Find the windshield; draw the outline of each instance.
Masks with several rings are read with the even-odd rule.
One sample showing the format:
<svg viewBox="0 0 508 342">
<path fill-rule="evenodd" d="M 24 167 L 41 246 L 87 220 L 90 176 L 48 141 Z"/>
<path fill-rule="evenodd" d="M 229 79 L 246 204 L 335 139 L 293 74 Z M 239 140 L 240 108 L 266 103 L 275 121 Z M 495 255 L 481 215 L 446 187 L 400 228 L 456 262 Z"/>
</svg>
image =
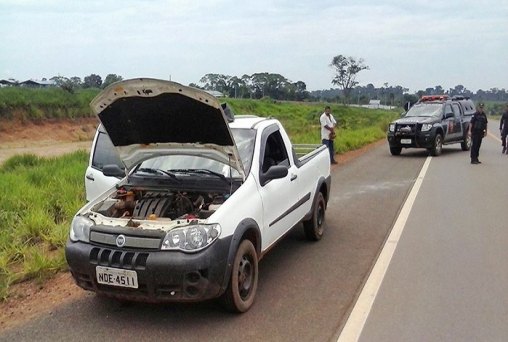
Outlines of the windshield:
<svg viewBox="0 0 508 342">
<path fill-rule="evenodd" d="M 418 103 L 411 107 L 410 109 L 405 116 L 406 117 L 429 117 L 438 116 L 442 114 L 442 111 L 443 105 L 439 103 Z"/>
<path fill-rule="evenodd" d="M 160 176 L 169 175 L 166 173 L 171 171 L 180 172 L 184 170 L 208 170 L 226 177 L 240 177 L 239 172 L 228 165 L 205 157 L 186 155 L 170 155 L 152 158 L 145 161 L 140 164 L 136 172 L 142 172 Z M 251 166 L 255 139 L 255 130 L 251 129 L 231 129 L 232 134 L 236 144 L 246 174 L 248 174 Z"/>
</svg>

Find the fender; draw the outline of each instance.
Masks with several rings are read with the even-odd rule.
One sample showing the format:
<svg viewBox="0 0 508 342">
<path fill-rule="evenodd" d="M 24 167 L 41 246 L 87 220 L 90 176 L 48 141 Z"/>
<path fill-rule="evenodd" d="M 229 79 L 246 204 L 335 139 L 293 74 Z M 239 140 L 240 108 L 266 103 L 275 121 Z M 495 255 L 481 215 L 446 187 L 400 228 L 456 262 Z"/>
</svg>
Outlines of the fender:
<svg viewBox="0 0 508 342">
<path fill-rule="evenodd" d="M 331 186 L 331 175 L 328 175 L 326 178 L 322 177 L 319 178 L 314 194 L 310 211 L 306 214 L 302 220 L 303 221 L 309 220 L 314 212 L 314 208 L 316 201 L 317 196 L 318 194 L 321 190 L 323 186 L 325 187 L 325 191 L 323 193 L 325 199 L 325 203 L 327 204 L 329 199 L 329 195 Z"/>
<path fill-rule="evenodd" d="M 227 263 L 227 267 L 221 289 L 223 291 L 225 291 L 228 285 L 231 274 L 233 261 L 234 261 L 235 254 L 241 241 L 244 235 L 252 236 L 255 240 L 254 246 L 259 258 L 261 251 L 261 232 L 259 227 L 255 220 L 251 218 L 246 218 L 241 221 L 236 228 L 231 240 L 228 256 Z"/>
</svg>

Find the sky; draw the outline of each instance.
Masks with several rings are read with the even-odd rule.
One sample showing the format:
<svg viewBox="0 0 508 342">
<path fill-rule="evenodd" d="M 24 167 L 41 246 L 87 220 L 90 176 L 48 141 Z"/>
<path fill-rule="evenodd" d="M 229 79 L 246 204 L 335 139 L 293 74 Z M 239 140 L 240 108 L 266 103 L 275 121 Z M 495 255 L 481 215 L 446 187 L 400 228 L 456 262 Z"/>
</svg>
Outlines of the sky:
<svg viewBox="0 0 508 342">
<path fill-rule="evenodd" d="M 13 78 L 20 81 L 58 76 L 83 78 L 91 74 L 98 74 L 104 79 L 107 74 L 116 74 L 124 78 L 149 77 L 172 80 L 183 84 L 196 83 L 206 74 L 214 73 L 240 77 L 260 72 L 278 73 L 293 82 L 304 81 L 309 91 L 336 88 L 331 82 L 335 74 L 330 64 L 334 56 L 341 55 L 362 59 L 369 68 L 356 75 L 360 86 L 372 84 L 376 87 L 400 85 L 414 92 L 439 85 L 446 89 L 461 85 L 474 92 L 480 89 L 508 89 L 508 0 L 450 0 L 446 1 L 424 0 L 305 0 L 242 1 L 220 0 L 41 0 L 0 0 L 0 79 Z"/>
</svg>

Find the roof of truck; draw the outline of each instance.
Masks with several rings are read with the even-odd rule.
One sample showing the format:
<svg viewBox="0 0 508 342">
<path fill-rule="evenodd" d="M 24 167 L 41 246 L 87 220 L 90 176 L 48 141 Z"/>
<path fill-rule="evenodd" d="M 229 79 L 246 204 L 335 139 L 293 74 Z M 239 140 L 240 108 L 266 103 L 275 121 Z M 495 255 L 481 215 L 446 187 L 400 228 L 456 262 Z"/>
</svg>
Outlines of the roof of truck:
<svg viewBox="0 0 508 342">
<path fill-rule="evenodd" d="M 262 117 L 254 115 L 235 115 L 235 119 L 234 121 L 229 123 L 230 127 L 233 128 L 256 128 L 255 126 L 264 121 L 271 121 L 274 119 L 270 117 Z"/>
</svg>

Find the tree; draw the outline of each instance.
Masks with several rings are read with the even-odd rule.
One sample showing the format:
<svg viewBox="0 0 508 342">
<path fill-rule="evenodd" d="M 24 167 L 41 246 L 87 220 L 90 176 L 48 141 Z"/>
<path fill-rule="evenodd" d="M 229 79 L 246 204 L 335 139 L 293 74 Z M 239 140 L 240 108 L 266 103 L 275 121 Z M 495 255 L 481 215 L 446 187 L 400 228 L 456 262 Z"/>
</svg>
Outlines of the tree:
<svg viewBox="0 0 508 342">
<path fill-rule="evenodd" d="M 68 78 L 61 76 L 54 76 L 50 78 L 51 82 L 52 80 L 56 86 L 60 87 L 65 83 L 68 81 L 69 81 Z"/>
<path fill-rule="evenodd" d="M 332 81 L 332 84 L 337 85 L 342 88 L 342 90 L 347 102 L 349 103 L 350 91 L 359 83 L 356 81 L 356 77 L 359 72 L 363 70 L 367 70 L 370 68 L 364 64 L 364 60 L 360 58 L 358 60 L 353 57 L 348 57 L 341 55 L 333 57 L 330 67 L 335 69 L 336 74 Z"/>
<path fill-rule="evenodd" d="M 241 79 L 236 76 L 232 76 L 234 77 L 230 77 L 228 81 L 229 95 L 231 97 L 237 98 L 238 96 L 242 97 L 241 95 L 242 87 L 246 87 L 242 79 Z"/>
<path fill-rule="evenodd" d="M 93 74 L 90 75 L 85 77 L 84 80 L 83 87 L 86 88 L 100 88 L 100 87 L 102 84 L 102 79 L 99 75 Z"/>
<path fill-rule="evenodd" d="M 187 86 L 199 89 L 203 89 L 202 87 L 195 83 L 191 83 Z"/>
<path fill-rule="evenodd" d="M 105 79 L 102 85 L 102 88 L 105 88 L 111 84 L 120 81 L 124 79 L 120 76 L 115 74 L 108 74 Z"/>
<path fill-rule="evenodd" d="M 228 81 L 230 78 L 230 76 L 219 74 L 210 73 L 205 75 L 200 79 L 199 83 L 204 83 L 204 87 L 202 87 L 206 90 L 212 90 L 219 91 L 224 93 L 228 93 L 229 91 L 228 86 L 227 88 Z"/>
<path fill-rule="evenodd" d="M 300 101 L 301 101 L 309 97 L 309 93 L 306 89 L 306 84 L 302 81 L 297 81 L 297 82 L 293 84 L 295 88 L 295 100 Z"/>
<path fill-rule="evenodd" d="M 76 85 L 73 80 L 75 78 L 70 79 L 66 77 L 60 76 L 55 76 L 49 79 L 55 83 L 55 85 L 70 93 L 74 93 L 74 91 L 79 85 L 80 84 Z"/>
<path fill-rule="evenodd" d="M 78 88 L 82 86 L 82 82 L 80 77 L 74 76 L 69 79 L 70 83 L 72 84 L 74 88 Z"/>
</svg>

